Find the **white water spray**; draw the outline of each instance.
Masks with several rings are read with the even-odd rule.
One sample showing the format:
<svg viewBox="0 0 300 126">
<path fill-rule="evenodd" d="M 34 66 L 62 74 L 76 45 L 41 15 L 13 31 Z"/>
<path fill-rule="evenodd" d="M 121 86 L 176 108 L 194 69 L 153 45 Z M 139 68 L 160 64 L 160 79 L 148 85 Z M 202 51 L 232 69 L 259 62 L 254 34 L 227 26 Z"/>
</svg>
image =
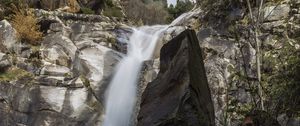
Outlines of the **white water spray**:
<svg viewBox="0 0 300 126">
<path fill-rule="evenodd" d="M 105 116 L 103 126 L 129 126 L 131 122 L 130 122 L 136 102 L 137 86 L 137 82 L 143 61 L 148 60 L 152 57 L 154 51 L 158 40 L 162 32 L 166 30 L 167 26 L 146 26 L 135 29 L 129 40 L 128 47 L 128 51 L 127 56 L 123 58 L 117 66 L 114 77 L 108 87 L 105 102 L 106 100 L 105 107 Z"/>
</svg>

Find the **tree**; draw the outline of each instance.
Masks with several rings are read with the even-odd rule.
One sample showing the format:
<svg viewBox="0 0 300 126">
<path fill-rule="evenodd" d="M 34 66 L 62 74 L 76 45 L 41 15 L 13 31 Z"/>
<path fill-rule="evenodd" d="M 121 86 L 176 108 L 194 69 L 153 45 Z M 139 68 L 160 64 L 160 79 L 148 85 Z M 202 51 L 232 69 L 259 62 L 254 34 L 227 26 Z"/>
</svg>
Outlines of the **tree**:
<svg viewBox="0 0 300 126">
<path fill-rule="evenodd" d="M 259 18 L 261 13 L 261 9 L 263 5 L 263 0 L 261 0 L 261 2 L 259 6 L 257 18 L 259 19 L 256 20 L 254 19 L 251 7 L 250 1 L 248 0 L 246 0 L 250 15 L 250 19 L 251 19 L 252 26 L 254 29 L 254 34 L 255 40 L 254 38 L 256 45 L 256 59 L 257 71 L 258 87 L 258 91 L 260 98 L 261 105 L 261 109 L 264 110 L 264 100 L 263 91 L 261 83 L 261 70 L 260 65 L 261 67 L 260 54 L 260 44 L 258 38 L 258 36 L 259 20 L 260 22 Z"/>
<path fill-rule="evenodd" d="M 193 3 L 190 1 L 182 1 L 178 0 L 176 6 L 174 7 L 175 6 L 171 4 L 168 8 L 168 12 L 170 15 L 169 19 L 168 17 L 168 22 L 171 22 L 172 21 L 179 16 L 184 13 L 192 9 L 193 7 Z"/>
<path fill-rule="evenodd" d="M 138 22 L 141 20 L 142 20 L 144 24 L 148 25 L 157 24 L 163 24 L 167 23 L 168 13 L 164 5 L 161 1 L 157 1 L 151 2 L 147 4 L 139 0 L 129 0 L 125 2 L 123 2 L 123 3 L 125 10 L 125 12 L 128 18 L 136 22 Z"/>
</svg>

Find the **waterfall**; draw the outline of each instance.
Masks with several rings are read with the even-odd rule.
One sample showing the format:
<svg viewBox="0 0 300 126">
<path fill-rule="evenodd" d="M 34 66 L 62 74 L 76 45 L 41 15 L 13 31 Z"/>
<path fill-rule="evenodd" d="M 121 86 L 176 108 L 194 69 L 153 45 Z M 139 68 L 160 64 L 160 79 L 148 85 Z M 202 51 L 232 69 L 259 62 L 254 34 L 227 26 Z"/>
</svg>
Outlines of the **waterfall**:
<svg viewBox="0 0 300 126">
<path fill-rule="evenodd" d="M 151 58 L 156 46 L 156 43 L 160 37 L 161 33 L 166 30 L 167 26 L 156 25 L 158 26 L 145 26 L 135 29 L 133 29 L 133 33 L 129 39 L 127 56 L 124 57 L 117 66 L 113 77 L 110 83 L 106 93 L 105 106 L 105 115 L 104 119 L 103 126 L 128 126 L 132 123 L 130 122 L 136 102 L 137 87 L 137 83 L 143 62 Z"/>
</svg>

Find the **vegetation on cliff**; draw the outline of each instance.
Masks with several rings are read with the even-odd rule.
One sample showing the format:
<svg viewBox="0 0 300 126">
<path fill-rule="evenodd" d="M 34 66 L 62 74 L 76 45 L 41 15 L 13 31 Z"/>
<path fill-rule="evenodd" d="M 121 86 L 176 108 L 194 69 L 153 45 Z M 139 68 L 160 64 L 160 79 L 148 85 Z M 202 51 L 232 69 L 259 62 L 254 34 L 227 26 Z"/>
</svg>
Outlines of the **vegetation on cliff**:
<svg viewBox="0 0 300 126">
<path fill-rule="evenodd" d="M 295 0 L 288 1 L 278 0 L 268 0 L 263 2 L 250 0 L 245 1 L 233 0 L 208 0 L 204 1 L 198 1 L 198 5 L 207 13 L 201 21 L 201 28 L 210 28 L 215 29 L 219 37 L 226 40 L 233 40 L 238 46 L 242 57 L 241 66 L 233 66 L 231 73 L 235 73 L 227 81 L 227 96 L 226 111 L 224 114 L 224 120 L 219 120 L 222 125 L 230 125 L 229 120 L 244 120 L 243 116 L 247 115 L 247 113 L 252 113 L 257 110 L 262 110 L 276 119 L 285 114 L 287 118 L 299 118 L 300 108 L 299 91 L 300 93 L 299 70 L 300 59 L 299 48 L 299 31 L 295 29 L 299 26 L 298 18 L 296 18 L 299 13 L 298 9 L 299 5 Z M 239 96 L 233 97 L 234 91 L 236 87 L 232 84 L 242 85 L 247 89 L 245 94 L 249 93 L 251 96 L 251 102 L 241 102 L 240 98 L 245 96 Z M 244 50 L 250 46 L 255 57 L 249 59 L 249 55 L 245 54 L 250 50 Z"/>
<path fill-rule="evenodd" d="M 9 17 L 13 26 L 17 31 L 18 38 L 21 39 L 22 42 L 26 42 L 31 44 L 33 45 L 37 45 L 39 40 L 43 39 L 42 38 L 42 34 L 39 30 L 39 25 L 37 24 L 38 22 L 35 16 L 31 10 L 24 5 L 22 4 L 17 6 L 13 4 L 11 6 L 12 15 Z"/>
</svg>

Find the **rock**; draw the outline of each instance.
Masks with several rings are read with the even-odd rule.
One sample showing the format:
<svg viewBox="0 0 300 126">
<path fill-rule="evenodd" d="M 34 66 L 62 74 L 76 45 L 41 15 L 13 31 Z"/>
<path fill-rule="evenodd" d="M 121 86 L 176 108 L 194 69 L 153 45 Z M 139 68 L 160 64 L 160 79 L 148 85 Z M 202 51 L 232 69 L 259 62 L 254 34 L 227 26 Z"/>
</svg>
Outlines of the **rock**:
<svg viewBox="0 0 300 126">
<path fill-rule="evenodd" d="M 1 21 L 0 22 L 0 50 L 1 52 L 14 51 L 15 51 L 15 45 L 17 42 L 17 35 L 16 37 L 17 32 L 15 30 L 7 20 L 3 20 Z"/>
<path fill-rule="evenodd" d="M 120 55 L 116 52 L 106 47 L 105 47 L 98 45 L 97 46 L 84 48 L 79 52 L 78 53 L 76 57 L 77 58 L 74 62 L 76 71 L 80 71 L 80 73 L 75 73 L 77 74 L 81 74 L 85 76 L 89 81 L 90 86 L 94 93 L 98 96 L 99 99 L 103 99 L 103 95 L 105 90 L 108 83 L 109 78 L 110 78 L 113 71 L 114 67 L 118 62 L 120 58 Z"/>
<path fill-rule="evenodd" d="M 275 29 L 282 29 L 282 33 L 283 31 L 286 27 L 286 24 L 284 22 L 286 21 L 282 20 L 278 20 L 280 21 L 267 22 L 262 24 L 262 28 L 263 30 L 271 32 L 276 31 Z"/>
<path fill-rule="evenodd" d="M 62 11 L 71 12 L 73 13 L 78 12 L 80 11 L 80 7 L 77 1 L 78 0 L 62 0 L 52 1 L 44 0 L 40 0 L 40 3 L 41 9 L 49 10 L 53 10 L 58 9 Z"/>
<path fill-rule="evenodd" d="M 63 76 L 71 71 L 70 70 L 70 69 L 66 67 L 57 65 L 47 65 L 43 67 L 41 71 L 41 75 L 57 76 Z"/>
<path fill-rule="evenodd" d="M 67 66 L 69 66 L 69 60 L 74 60 L 75 56 L 75 51 L 76 53 L 77 48 L 72 41 L 68 38 L 62 35 L 60 34 L 62 33 L 55 33 L 55 34 L 47 36 L 48 37 L 44 38 L 43 43 L 42 41 L 41 52 L 42 58 L 46 60 L 45 61 L 52 63 L 56 63 L 60 65 Z"/>
<path fill-rule="evenodd" d="M 68 88 L 64 87 L 44 86 L 40 86 L 36 85 L 32 86 L 28 86 L 21 82 L 17 82 L 16 84 L 6 83 L 0 82 L 0 120 L 1 118 L 0 125 L 15 125 L 19 124 L 26 125 L 63 125 L 67 124 L 74 125 L 83 125 L 79 122 L 84 122 L 89 125 L 101 125 L 98 123 L 102 121 L 99 118 L 103 111 L 103 107 L 93 96 L 92 92 L 87 88 Z"/>
<path fill-rule="evenodd" d="M 7 69 L 7 68 L 11 66 L 11 64 L 9 60 L 7 55 L 0 52 L 0 71 L 2 72 Z"/>
<path fill-rule="evenodd" d="M 169 41 L 173 38 L 175 37 L 185 30 L 186 28 L 182 26 L 174 26 L 170 27 L 167 29 L 166 30 L 164 33 L 163 37 L 160 39 L 159 39 L 157 43 L 154 51 L 153 54 L 154 59 L 157 58 L 159 58 L 161 49 L 163 45 Z"/>
<path fill-rule="evenodd" d="M 32 106 L 36 105 L 36 101 L 37 97 L 38 89 L 37 87 L 26 86 L 24 83 L 26 82 L 24 80 L 22 84 L 15 84 L 0 82 L 0 125 L 6 126 L 9 125 L 19 125 L 17 124 L 27 125 L 30 116 L 25 113 L 31 113 L 35 109 L 37 109 Z"/>
<path fill-rule="evenodd" d="M 291 0 L 291 3 L 296 5 L 300 5 L 300 1 L 298 0 Z"/>
<path fill-rule="evenodd" d="M 289 15 L 290 9 L 290 5 L 286 4 L 281 4 L 277 6 L 268 6 L 264 8 L 264 18 L 265 20 L 263 21 L 275 21 L 282 20 L 288 17 Z"/>
<path fill-rule="evenodd" d="M 246 104 L 251 103 L 251 94 L 249 97 L 249 93 L 248 89 L 243 89 L 246 85 L 240 81 L 236 82 L 235 77 L 237 76 L 236 73 L 242 71 L 244 72 L 246 68 L 247 75 L 250 78 L 255 78 L 255 67 L 254 69 L 255 61 L 255 57 L 256 51 L 249 42 L 243 39 L 237 40 L 231 38 L 226 32 L 223 28 L 216 27 L 212 26 L 207 26 L 204 28 L 200 29 L 197 35 L 199 42 L 201 49 L 202 47 L 205 67 L 209 85 L 211 90 L 215 113 L 216 119 L 215 121 L 217 126 L 222 125 L 224 118 L 224 113 L 226 113 L 227 106 L 230 101 L 228 98 L 232 98 L 240 103 Z M 229 112 L 231 117 L 228 122 L 228 126 L 241 123 L 231 119 L 235 119 L 236 116 Z M 246 35 L 243 30 L 239 30 L 239 35 L 245 37 Z M 239 94 L 243 96 L 243 97 L 236 96 Z M 236 108 L 236 103 L 232 106 Z M 238 90 L 240 88 L 243 90 Z"/>
<path fill-rule="evenodd" d="M 202 61 L 201 50 L 198 45 L 198 42 L 194 31 L 186 30 L 166 44 L 163 47 L 161 51 L 160 62 L 160 71 L 157 76 L 146 88 L 143 94 L 139 112 L 137 126 L 156 126 L 179 125 L 187 125 L 192 126 L 207 125 L 214 126 L 214 110 L 204 68 L 204 65 Z"/>
<path fill-rule="evenodd" d="M 64 102 L 65 97 L 67 89 L 63 87 L 56 87 L 40 86 L 41 97 L 42 103 L 40 103 L 41 105 L 40 109 L 49 109 L 57 112 L 61 112 L 63 108 Z"/>
</svg>

